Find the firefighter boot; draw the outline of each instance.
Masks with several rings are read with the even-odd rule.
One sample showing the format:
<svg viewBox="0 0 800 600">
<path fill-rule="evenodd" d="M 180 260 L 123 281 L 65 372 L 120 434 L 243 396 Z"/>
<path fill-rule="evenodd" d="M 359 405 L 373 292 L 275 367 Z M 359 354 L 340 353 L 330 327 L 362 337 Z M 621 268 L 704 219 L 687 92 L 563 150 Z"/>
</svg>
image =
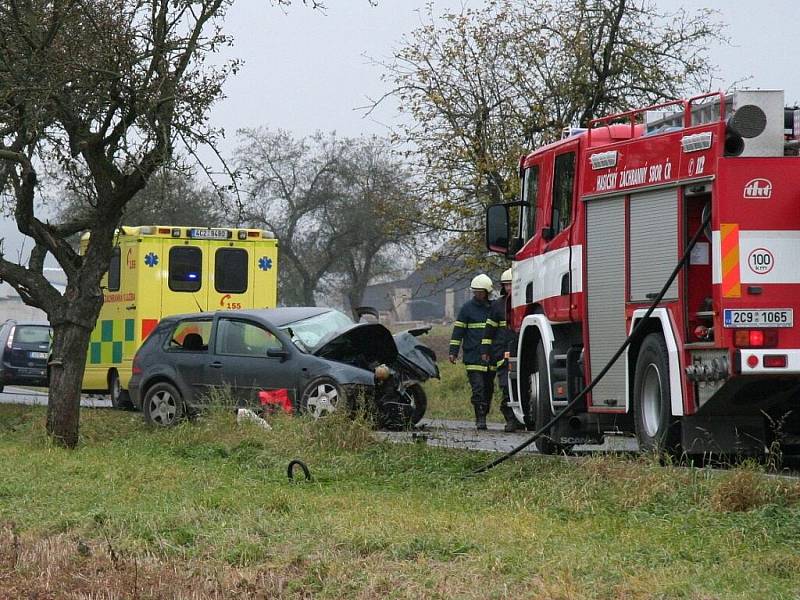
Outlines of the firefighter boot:
<svg viewBox="0 0 800 600">
<path fill-rule="evenodd" d="M 506 422 L 504 428 L 504 432 L 515 432 L 520 429 L 520 425 L 515 416 L 511 408 L 504 403 L 501 407 L 502 412 Z"/>
<path fill-rule="evenodd" d="M 487 430 L 486 417 L 486 412 L 483 406 L 475 404 L 474 407 L 476 427 L 477 430 Z"/>
</svg>

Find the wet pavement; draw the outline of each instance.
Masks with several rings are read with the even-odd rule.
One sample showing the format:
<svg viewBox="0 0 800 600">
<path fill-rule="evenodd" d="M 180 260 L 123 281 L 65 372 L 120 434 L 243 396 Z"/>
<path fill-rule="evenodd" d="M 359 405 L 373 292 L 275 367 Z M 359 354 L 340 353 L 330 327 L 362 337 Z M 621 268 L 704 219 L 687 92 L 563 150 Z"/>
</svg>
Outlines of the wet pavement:
<svg viewBox="0 0 800 600">
<path fill-rule="evenodd" d="M 511 450 L 528 439 L 533 432 L 524 431 L 509 433 L 503 432 L 503 423 L 489 423 L 487 431 L 477 431 L 473 422 L 464 420 L 423 419 L 417 430 L 397 432 L 377 432 L 379 438 L 398 443 L 425 443 L 430 446 L 504 453 Z M 607 435 L 604 445 L 588 445 L 574 447 L 574 453 L 607 452 L 636 452 L 639 446 L 634 438 L 616 435 Z M 528 453 L 538 453 L 532 444 L 521 452 Z"/>
</svg>

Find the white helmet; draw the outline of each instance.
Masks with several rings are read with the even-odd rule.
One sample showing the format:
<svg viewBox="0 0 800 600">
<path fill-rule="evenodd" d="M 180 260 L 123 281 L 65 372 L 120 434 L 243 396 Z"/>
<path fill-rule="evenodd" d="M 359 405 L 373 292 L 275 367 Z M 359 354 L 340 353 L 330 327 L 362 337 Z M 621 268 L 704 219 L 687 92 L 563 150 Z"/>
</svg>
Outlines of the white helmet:
<svg viewBox="0 0 800 600">
<path fill-rule="evenodd" d="M 501 283 L 511 283 L 512 281 L 512 269 L 510 268 L 503 272 L 500 279 Z"/>
<path fill-rule="evenodd" d="M 480 274 L 472 279 L 470 286 L 472 290 L 483 290 L 490 294 L 493 290 L 493 285 L 490 277 L 484 274 Z"/>
</svg>

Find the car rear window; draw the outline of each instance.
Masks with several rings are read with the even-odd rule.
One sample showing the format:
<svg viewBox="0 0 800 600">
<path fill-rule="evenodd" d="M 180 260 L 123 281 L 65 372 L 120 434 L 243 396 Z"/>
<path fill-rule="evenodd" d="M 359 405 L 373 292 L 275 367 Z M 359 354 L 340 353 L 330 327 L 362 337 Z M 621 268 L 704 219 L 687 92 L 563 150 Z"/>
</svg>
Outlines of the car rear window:
<svg viewBox="0 0 800 600">
<path fill-rule="evenodd" d="M 21 325 L 23 326 L 16 326 L 14 333 L 14 341 L 21 343 L 41 344 L 50 343 L 51 339 L 51 331 L 49 327 L 39 326 Z"/>
<path fill-rule="evenodd" d="M 215 254 L 215 265 L 214 278 L 216 291 L 222 293 L 235 293 L 237 294 L 246 292 L 248 287 L 248 252 L 240 248 L 219 248 Z"/>
<path fill-rule="evenodd" d="M 202 286 L 202 249 L 195 247 L 185 246 L 187 247 L 174 247 L 169 250 L 169 286 L 171 290 L 183 292 L 194 292 L 199 290 Z"/>
</svg>

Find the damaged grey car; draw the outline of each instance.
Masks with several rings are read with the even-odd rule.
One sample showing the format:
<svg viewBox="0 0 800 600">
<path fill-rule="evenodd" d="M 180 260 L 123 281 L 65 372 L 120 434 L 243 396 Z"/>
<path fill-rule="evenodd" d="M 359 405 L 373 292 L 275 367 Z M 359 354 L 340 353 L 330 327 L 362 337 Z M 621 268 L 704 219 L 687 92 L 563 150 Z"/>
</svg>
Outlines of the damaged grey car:
<svg viewBox="0 0 800 600">
<path fill-rule="evenodd" d="M 293 307 L 287 308 L 211 312 L 167 317 L 161 320 L 134 357 L 129 390 L 135 406 L 142 410 L 146 421 L 157 426 L 172 426 L 187 415 L 197 411 L 218 391 L 228 390 L 237 406 L 255 406 L 282 398 L 291 411 L 319 418 L 336 411 L 363 409 L 374 415 L 379 426 L 391 428 L 405 428 L 416 424 L 424 415 L 428 401 L 421 383 L 440 376 L 434 352 L 417 339 L 430 328 L 421 328 L 392 335 L 381 323 L 354 322 L 338 310 L 320 307 Z"/>
</svg>

